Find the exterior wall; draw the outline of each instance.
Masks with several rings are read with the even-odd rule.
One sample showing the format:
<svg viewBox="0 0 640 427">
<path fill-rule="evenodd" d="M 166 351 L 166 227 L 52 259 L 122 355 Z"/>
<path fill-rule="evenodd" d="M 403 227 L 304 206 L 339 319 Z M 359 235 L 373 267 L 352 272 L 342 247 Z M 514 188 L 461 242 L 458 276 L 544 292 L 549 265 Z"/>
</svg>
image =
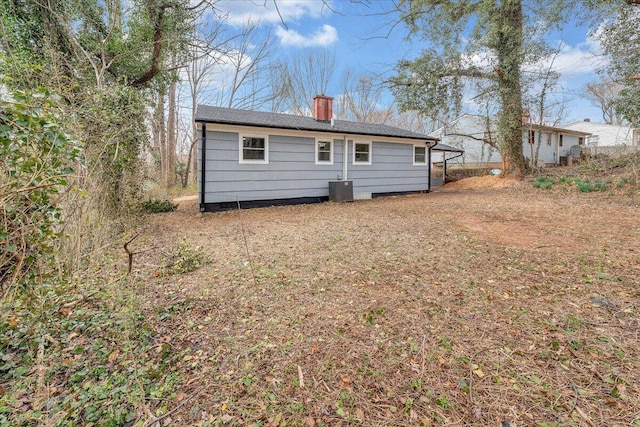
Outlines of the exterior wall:
<svg viewBox="0 0 640 427">
<path fill-rule="evenodd" d="M 265 132 L 268 142 L 268 164 L 240 163 L 239 133 L 210 130 L 213 125 L 207 124 L 206 147 L 205 189 L 204 204 L 225 204 L 239 202 L 310 198 L 325 199 L 329 197 L 328 182 L 343 179 L 343 139 L 333 139 L 333 164 L 315 164 L 315 138 L 323 135 L 286 136 Z M 371 165 L 353 165 L 353 142 L 349 140 L 348 180 L 353 181 L 354 193 L 370 197 L 372 193 L 410 192 L 428 190 L 428 164 L 414 165 L 413 143 L 405 144 L 373 141 L 371 151 Z M 202 163 L 200 139 L 198 154 L 199 168 Z M 199 173 L 199 195 L 201 191 L 201 174 Z"/>
<path fill-rule="evenodd" d="M 558 163 L 558 133 L 544 130 L 541 132 L 535 129 L 535 144 L 530 144 L 529 141 L 528 129 L 523 138 L 523 155 L 528 159 L 533 159 L 537 157 L 539 165 L 548 164 L 554 164 Z M 564 138 L 566 144 L 567 134 L 562 138 Z"/>
<path fill-rule="evenodd" d="M 447 126 L 432 132 L 429 136 L 440 138 L 442 143 L 454 147 L 459 148 L 464 150 L 464 154 L 448 162 L 447 165 L 453 167 L 461 166 L 472 167 L 485 167 L 497 163 L 502 163 L 502 159 L 500 155 L 499 150 L 482 141 L 485 135 L 487 125 L 484 117 L 469 115 L 464 115 Z M 443 153 L 434 153 L 432 157 L 432 162 L 442 162 Z"/>
<path fill-rule="evenodd" d="M 560 156 L 568 156 L 570 152 L 571 147 L 575 145 L 579 145 L 579 137 L 574 135 L 571 135 L 563 134 L 563 147 L 559 147 L 559 150 Z M 586 138 L 582 138 L 585 142 L 583 143 L 586 144 Z"/>
<path fill-rule="evenodd" d="M 267 200 L 312 197 L 328 197 L 328 181 L 335 180 L 342 174 L 342 140 L 334 140 L 334 165 L 315 165 L 315 138 L 268 135 L 269 164 L 239 163 L 239 133 L 208 131 L 206 140 L 205 203 L 219 203 L 240 201 Z"/>
<path fill-rule="evenodd" d="M 587 141 L 587 145 L 595 145 L 599 147 L 606 146 L 633 145 L 637 143 L 634 139 L 634 129 L 628 126 L 619 126 L 610 124 L 602 123 L 580 121 L 564 126 L 564 128 L 570 129 L 583 132 L 591 133 L 593 137 L 589 138 L 591 142 Z"/>
<path fill-rule="evenodd" d="M 348 174 L 348 179 L 353 181 L 354 198 L 366 198 L 377 193 L 410 192 L 428 190 L 429 182 L 429 171 L 428 164 L 413 165 L 414 153 L 414 144 L 402 144 L 373 141 L 371 157 L 372 161 L 370 165 L 353 165 L 353 141 L 349 139 Z"/>
</svg>

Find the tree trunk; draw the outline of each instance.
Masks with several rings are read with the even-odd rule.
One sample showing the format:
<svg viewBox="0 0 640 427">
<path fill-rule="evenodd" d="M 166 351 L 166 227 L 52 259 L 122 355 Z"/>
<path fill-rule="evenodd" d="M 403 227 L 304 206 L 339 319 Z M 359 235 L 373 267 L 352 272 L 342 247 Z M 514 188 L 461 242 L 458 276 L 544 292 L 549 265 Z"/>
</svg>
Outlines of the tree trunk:
<svg viewBox="0 0 640 427">
<path fill-rule="evenodd" d="M 501 81 L 499 88 L 499 94 L 502 106 L 502 110 L 498 117 L 497 125 L 501 151 L 504 164 L 503 174 L 507 176 L 520 177 L 526 173 L 526 167 L 523 152 L 523 110 L 520 66 L 522 62 L 523 28 L 523 20 L 521 0 L 505 0 L 501 6 L 502 21 L 498 33 L 496 48 L 498 59 L 498 66 L 497 73 Z"/>
<path fill-rule="evenodd" d="M 165 109 L 164 99 L 165 100 L 166 89 L 164 85 L 160 85 L 157 95 L 158 96 L 156 107 L 155 118 L 158 131 L 158 136 L 157 138 L 158 142 L 160 166 L 160 180 L 162 185 L 166 186 L 167 182 L 166 166 L 167 162 L 167 139 L 166 132 Z"/>
<path fill-rule="evenodd" d="M 165 180 L 167 187 L 175 185 L 176 171 L 176 158 L 177 136 L 177 119 L 176 96 L 176 84 L 175 82 L 169 87 L 168 102 L 167 135 L 166 158 L 166 163 L 165 167 L 166 175 L 166 180 Z"/>
</svg>

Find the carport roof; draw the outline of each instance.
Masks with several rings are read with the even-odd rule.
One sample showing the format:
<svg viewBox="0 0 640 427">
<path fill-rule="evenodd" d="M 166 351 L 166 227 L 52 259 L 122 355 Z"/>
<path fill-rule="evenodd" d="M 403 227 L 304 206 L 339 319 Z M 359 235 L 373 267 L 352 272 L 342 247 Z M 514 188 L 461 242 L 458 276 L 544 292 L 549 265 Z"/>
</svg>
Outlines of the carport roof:
<svg viewBox="0 0 640 427">
<path fill-rule="evenodd" d="M 459 148 L 452 147 L 448 145 L 439 142 L 430 150 L 435 151 L 452 152 L 456 152 L 461 153 L 465 151 Z"/>
</svg>

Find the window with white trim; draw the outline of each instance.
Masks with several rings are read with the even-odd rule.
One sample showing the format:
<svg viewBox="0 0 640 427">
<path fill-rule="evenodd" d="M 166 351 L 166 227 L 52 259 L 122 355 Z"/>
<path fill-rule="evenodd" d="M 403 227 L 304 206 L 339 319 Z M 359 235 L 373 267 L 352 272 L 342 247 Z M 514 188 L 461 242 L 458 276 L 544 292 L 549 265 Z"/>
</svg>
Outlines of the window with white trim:
<svg viewBox="0 0 640 427">
<path fill-rule="evenodd" d="M 414 159 L 413 163 L 416 164 L 426 164 L 426 147 L 420 146 L 414 146 Z"/>
<path fill-rule="evenodd" d="M 261 135 L 240 135 L 239 147 L 240 151 L 240 163 L 268 163 L 268 140 L 267 136 Z"/>
<path fill-rule="evenodd" d="M 333 140 L 316 140 L 316 147 L 315 151 L 316 157 L 316 164 L 333 164 Z"/>
<path fill-rule="evenodd" d="M 354 142 L 354 147 L 353 164 L 371 164 L 372 152 L 372 142 Z"/>
</svg>

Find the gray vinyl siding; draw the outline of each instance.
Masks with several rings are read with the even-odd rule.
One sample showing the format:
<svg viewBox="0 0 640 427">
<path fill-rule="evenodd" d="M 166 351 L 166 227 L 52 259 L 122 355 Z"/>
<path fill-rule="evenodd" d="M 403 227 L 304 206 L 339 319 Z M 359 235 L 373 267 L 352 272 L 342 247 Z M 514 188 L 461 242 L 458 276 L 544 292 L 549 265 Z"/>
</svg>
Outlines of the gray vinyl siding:
<svg viewBox="0 0 640 427">
<path fill-rule="evenodd" d="M 333 139 L 333 164 L 315 164 L 315 136 L 285 136 L 274 134 L 264 134 L 268 138 L 269 164 L 239 163 L 239 133 L 208 130 L 206 138 L 205 203 L 217 203 L 317 197 L 328 197 L 328 183 L 342 178 L 343 168 L 343 139 Z M 413 144 L 372 142 L 372 165 L 353 165 L 353 141 L 349 140 L 348 179 L 354 182 L 354 194 L 403 192 L 428 190 L 428 164 L 413 165 Z M 198 159 L 201 166 L 201 143 Z"/>
<path fill-rule="evenodd" d="M 309 197 L 328 197 L 328 181 L 337 180 L 342 173 L 342 140 L 334 140 L 334 161 L 332 165 L 315 165 L 315 137 L 296 137 L 276 135 L 266 135 L 268 138 L 269 164 L 239 163 L 239 133 L 208 131 L 206 140 L 205 203 L 283 199 Z"/>
<path fill-rule="evenodd" d="M 428 164 L 413 165 L 414 156 L 413 144 L 388 143 L 373 141 L 371 156 L 372 161 L 370 165 L 363 165 L 353 164 L 353 144 L 350 140 L 348 157 L 349 165 L 348 179 L 353 181 L 354 195 L 365 194 L 419 191 L 428 190 L 429 180 Z"/>
</svg>

